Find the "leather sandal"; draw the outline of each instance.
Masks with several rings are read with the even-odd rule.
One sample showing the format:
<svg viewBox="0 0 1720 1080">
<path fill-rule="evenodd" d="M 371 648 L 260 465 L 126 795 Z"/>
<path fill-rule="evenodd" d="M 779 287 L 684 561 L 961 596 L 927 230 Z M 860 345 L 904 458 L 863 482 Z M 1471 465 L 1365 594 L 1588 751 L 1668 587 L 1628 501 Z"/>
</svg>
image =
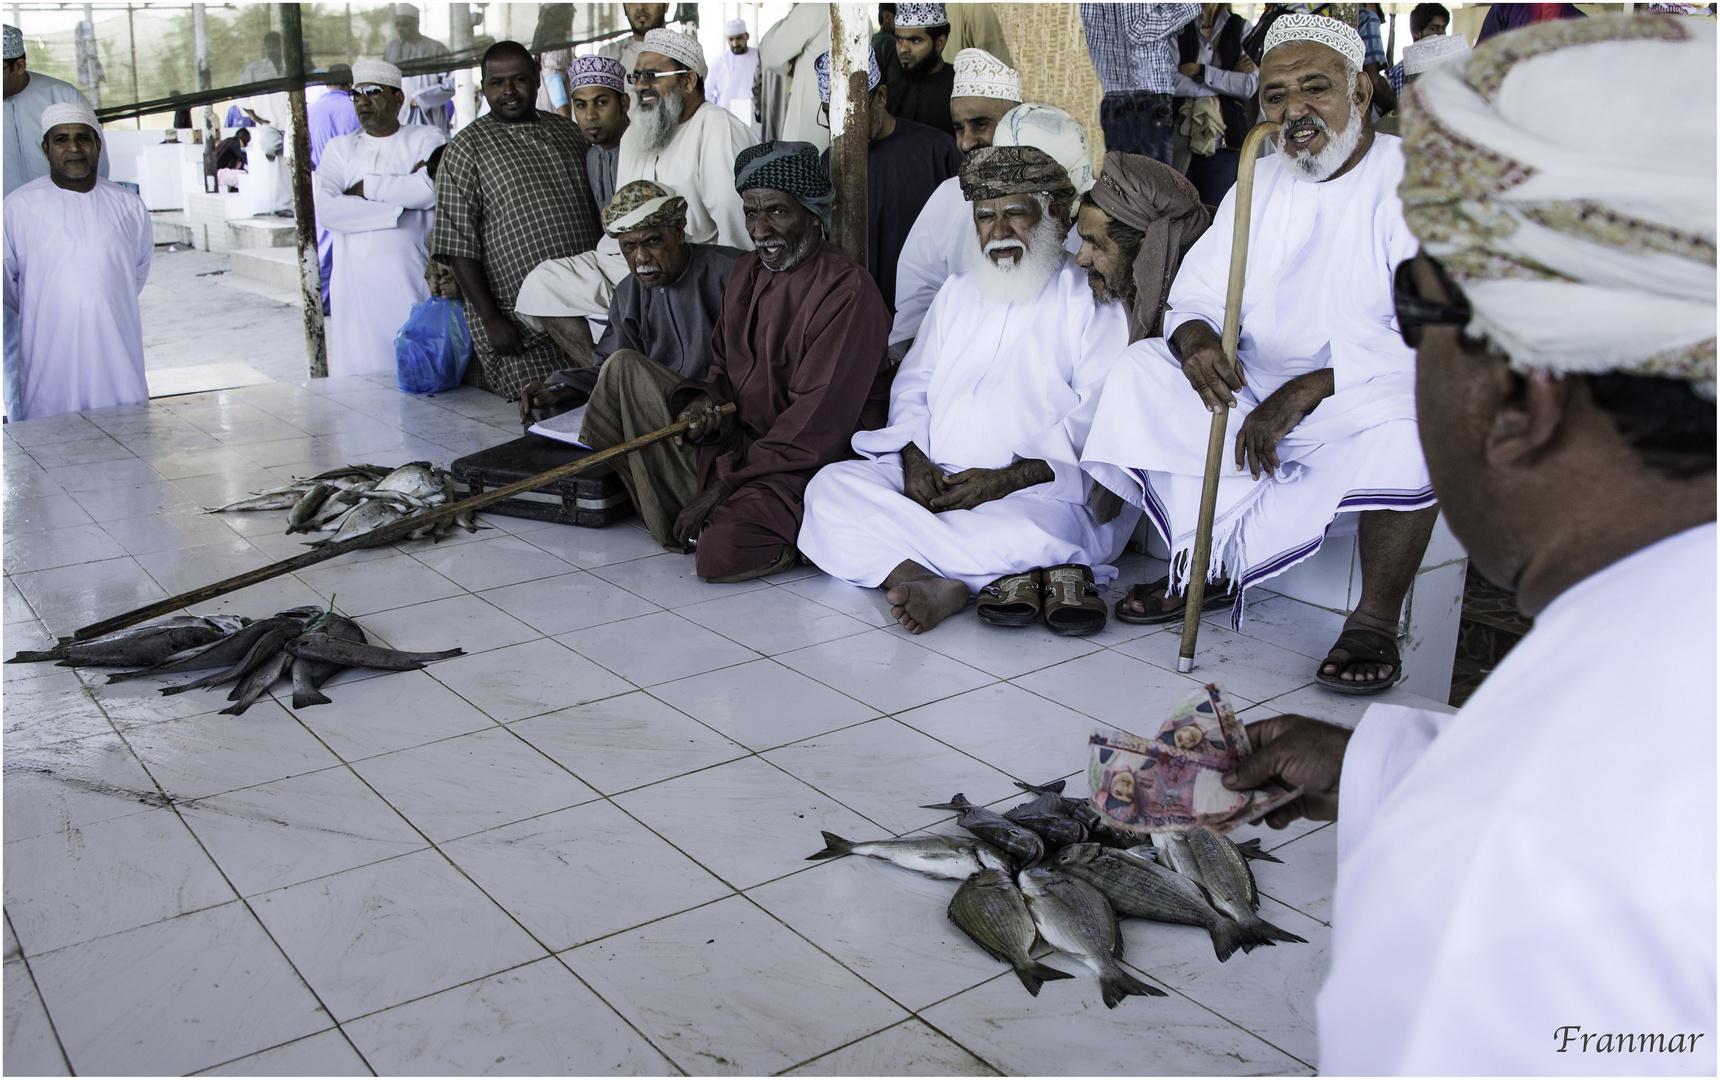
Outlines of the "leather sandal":
<svg viewBox="0 0 1720 1080">
<path fill-rule="evenodd" d="M 1038 619 L 1041 609 L 1042 571 L 1036 568 L 1027 572 L 1000 577 L 980 590 L 976 603 L 976 613 L 981 620 L 995 626 L 1018 627 L 1030 625 Z"/>
<path fill-rule="evenodd" d="M 1119 622 L 1137 625 L 1150 625 L 1182 621 L 1186 610 L 1186 599 L 1170 610 L 1158 610 L 1159 599 L 1151 594 L 1169 589 L 1169 576 L 1150 583 L 1140 583 L 1130 586 L 1114 608 L 1114 613 Z M 1210 582 L 1201 606 L 1203 612 L 1231 607 L 1234 599 L 1234 591 L 1214 591 Z M 1134 612 L 1126 605 L 1137 601 L 1148 609 L 1144 612 Z"/>
<path fill-rule="evenodd" d="M 1106 620 L 1106 604 L 1094 581 L 1092 569 L 1075 563 L 1042 569 L 1044 584 L 1043 616 L 1046 626 L 1055 634 L 1063 636 L 1086 636 L 1096 633 L 1104 627 Z"/>
<path fill-rule="evenodd" d="M 1401 657 L 1393 634 L 1358 625 L 1344 629 L 1316 670 L 1316 682 L 1337 693 L 1356 696 L 1378 694 L 1392 688 L 1402 675 Z M 1391 665 L 1392 672 L 1387 678 L 1365 681 L 1344 680 L 1340 677 L 1355 666 L 1365 664 Z M 1325 675 L 1322 669 L 1329 664 L 1336 664 L 1339 670 L 1337 675 Z M 1341 649 L 1349 653 L 1346 659 L 1338 660 L 1330 654 Z"/>
</svg>

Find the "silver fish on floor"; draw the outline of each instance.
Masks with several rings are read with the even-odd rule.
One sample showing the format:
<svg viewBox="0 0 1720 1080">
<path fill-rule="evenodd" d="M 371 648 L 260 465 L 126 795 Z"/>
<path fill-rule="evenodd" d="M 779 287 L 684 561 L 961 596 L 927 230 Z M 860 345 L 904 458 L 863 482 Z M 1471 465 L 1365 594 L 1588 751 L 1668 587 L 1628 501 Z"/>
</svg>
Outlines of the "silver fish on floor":
<svg viewBox="0 0 1720 1080">
<path fill-rule="evenodd" d="M 1044 840 L 1031 829 L 1009 820 L 1002 815 L 971 803 L 962 793 L 957 793 L 949 802 L 941 804 L 926 804 L 920 808 L 958 811 L 957 824 L 965 830 L 992 844 L 1024 865 L 1033 865 L 1043 858 L 1045 851 Z"/>
<path fill-rule="evenodd" d="M 1039 933 L 1049 945 L 1081 961 L 1098 976 L 1105 1006 L 1114 1009 L 1127 996 L 1167 996 L 1166 992 L 1136 979 L 1116 963 L 1123 953 L 1123 943 L 1116 916 L 1104 895 L 1096 888 L 1059 871 L 1031 867 L 1021 872 L 1018 882 Z"/>
<path fill-rule="evenodd" d="M 288 509 L 286 533 L 318 532 L 334 534 L 309 542 L 311 547 L 353 539 L 414 514 L 454 502 L 451 475 L 420 460 L 393 469 L 367 464 L 349 465 L 323 472 L 209 511 L 213 513 Z M 469 513 L 424 524 L 407 539 L 429 538 L 438 543 L 457 527 L 473 533 L 482 528 Z"/>
<path fill-rule="evenodd" d="M 822 831 L 826 848 L 807 857 L 807 861 L 825 860 L 851 854 L 874 858 L 933 878 L 964 880 L 988 868 L 1000 869 L 1007 873 L 1014 870 L 1008 858 L 984 841 L 937 835 L 931 835 L 879 841 L 852 842 L 827 831 Z"/>
<path fill-rule="evenodd" d="M 1059 851 L 1054 860 L 1056 868 L 1101 890 L 1118 915 L 1202 927 L 1209 932 L 1217 959 L 1223 963 L 1240 948 L 1248 952 L 1258 943 L 1252 933 L 1211 905 L 1196 882 L 1166 868 L 1132 857 L 1129 853 L 1112 851 L 1092 843 L 1067 846 Z"/>
<path fill-rule="evenodd" d="M 987 869 L 975 873 L 967 878 L 950 901 L 948 916 L 967 936 L 997 960 L 1010 964 L 1029 993 L 1036 997 L 1045 981 L 1074 978 L 1071 974 L 1038 962 L 1030 955 L 1039 934 L 1022 893 L 1006 870 Z"/>
<path fill-rule="evenodd" d="M 1306 943 L 1306 939 L 1277 927 L 1258 916 L 1259 895 L 1247 858 L 1233 841 L 1207 828 L 1194 828 L 1183 834 L 1201 884 L 1215 907 L 1262 940 Z"/>
</svg>

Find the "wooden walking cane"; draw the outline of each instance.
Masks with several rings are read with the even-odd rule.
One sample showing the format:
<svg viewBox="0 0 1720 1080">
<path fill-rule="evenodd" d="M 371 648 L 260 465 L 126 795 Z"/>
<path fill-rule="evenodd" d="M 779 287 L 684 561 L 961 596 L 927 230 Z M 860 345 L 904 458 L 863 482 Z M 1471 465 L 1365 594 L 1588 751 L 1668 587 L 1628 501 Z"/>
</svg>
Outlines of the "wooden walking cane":
<svg viewBox="0 0 1720 1080">
<path fill-rule="evenodd" d="M 1190 573 L 1177 670 L 1181 673 L 1192 672 L 1209 566 L 1218 484 L 1225 448 L 1229 408 L 1221 402 L 1213 409 L 1194 547 L 1191 552 Z M 1253 126 L 1241 147 L 1236 187 L 1234 229 L 1222 341 L 1225 360 L 1235 369 L 1250 229 L 1254 175 L 1261 142 L 1281 129 L 1279 123 L 1264 121 Z"/>
<path fill-rule="evenodd" d="M 266 580 L 292 572 L 354 550 L 404 539 L 427 523 L 473 511 L 521 493 L 551 484 L 688 430 L 691 422 L 677 422 L 554 469 L 434 509 L 426 510 L 364 534 L 189 591 L 79 629 L 69 638 L 61 638 L 54 649 L 41 652 L 22 652 L 7 662 L 35 662 L 65 658 L 70 643 L 85 641 Z M 731 402 L 716 409 L 722 415 L 734 414 L 736 406 Z"/>
</svg>

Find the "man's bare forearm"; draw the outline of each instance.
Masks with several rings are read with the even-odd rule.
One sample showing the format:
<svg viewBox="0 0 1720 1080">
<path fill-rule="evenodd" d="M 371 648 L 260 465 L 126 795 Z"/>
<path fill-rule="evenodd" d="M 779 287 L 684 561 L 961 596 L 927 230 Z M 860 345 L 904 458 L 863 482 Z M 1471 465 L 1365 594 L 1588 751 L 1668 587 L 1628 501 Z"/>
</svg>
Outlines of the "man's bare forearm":
<svg viewBox="0 0 1720 1080">
<path fill-rule="evenodd" d="M 456 256 L 449 259 L 448 264 L 455 279 L 466 300 L 482 319 L 496 319 L 500 314 L 489 288 L 487 278 L 482 263 L 476 259 Z"/>
</svg>

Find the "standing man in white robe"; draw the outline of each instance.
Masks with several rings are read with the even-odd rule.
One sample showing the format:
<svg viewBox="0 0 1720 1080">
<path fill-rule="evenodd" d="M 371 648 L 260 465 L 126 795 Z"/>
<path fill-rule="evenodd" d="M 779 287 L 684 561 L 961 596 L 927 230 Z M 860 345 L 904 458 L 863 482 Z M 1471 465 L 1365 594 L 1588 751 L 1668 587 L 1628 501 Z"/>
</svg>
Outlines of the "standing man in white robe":
<svg viewBox="0 0 1720 1080">
<path fill-rule="evenodd" d="M 749 47 L 749 34 L 745 20 L 733 19 L 725 24 L 724 31 L 727 48 L 711 62 L 706 91 L 708 98 L 719 106 L 741 116 L 744 122 L 750 123 L 752 112 L 750 103 L 753 95 L 753 85 L 759 62 L 757 49 Z M 734 107 L 743 102 L 748 104 L 738 110 Z"/>
<path fill-rule="evenodd" d="M 982 616 L 994 606 L 1007 607 L 995 625 L 1027 625 L 1040 614 L 1041 567 L 1061 573 L 1083 609 L 1047 622 L 1064 634 L 1092 633 L 1103 627 L 1106 609 L 1095 588 L 1117 574 L 1109 564 L 1132 530 L 1133 516 L 1100 526 L 1086 506 L 1091 484 L 1078 465 L 1088 425 L 1111 363 L 1127 342 L 1127 323 L 1119 305 L 1097 305 L 1081 270 L 1063 247 L 1078 195 L 1063 166 L 1037 147 L 993 147 L 969 154 L 960 177 L 971 204 L 973 267 L 944 284 L 894 382 L 888 426 L 855 434 L 851 445 L 866 458 L 824 467 L 806 490 L 799 549 L 824 571 L 860 587 L 884 587 L 896 621 L 915 634 L 930 630 L 981 592 Z"/>
<path fill-rule="evenodd" d="M 4 29 L 4 193 L 8 194 L 24 184 L 48 174 L 48 162 L 41 149 L 41 113 L 47 106 L 58 103 L 89 103 L 78 87 L 42 73 L 29 71 L 23 36 L 17 27 L 6 25 Z M 108 163 L 104 157 L 100 163 L 98 175 L 108 177 Z"/>
<path fill-rule="evenodd" d="M 1424 248 L 1399 276 L 1398 311 L 1406 340 L 1417 342 L 1417 406 L 1428 465 L 1449 523 L 1477 570 L 1509 589 L 1536 623 L 1454 717 L 1375 704 L 1353 732 L 1301 716 L 1249 724 L 1254 751 L 1228 785 L 1244 789 L 1276 776 L 1308 793 L 1267 819 L 1278 828 L 1299 814 L 1338 822 L 1331 972 L 1318 999 L 1319 1069 L 1329 1075 L 1715 1074 L 1716 695 L 1714 25 L 1686 17 L 1611 15 L 1523 28 L 1477 46 L 1472 63 L 1431 70 L 1405 91 L 1405 211 Z M 1618 87 L 1573 122 L 1568 103 L 1594 84 Z M 1662 95 L 1696 104 L 1689 110 L 1659 111 Z"/>
<path fill-rule="evenodd" d="M 663 185 L 687 200 L 687 241 L 751 250 L 742 201 L 734 186 L 734 162 L 740 151 L 757 143 L 749 124 L 706 99 L 704 81 L 707 69 L 700 43 L 682 34 L 661 28 L 648 31 L 631 77 L 638 92 L 620 148 L 616 190 L 641 179 Z M 522 283 L 515 311 L 542 319 L 565 319 L 573 332 L 585 318 L 605 318 L 616 285 L 630 273 L 615 238 L 604 236 L 592 252 L 540 264 Z M 568 354 L 578 363 L 588 362 L 589 346 L 580 357 L 577 344 Z"/>
<path fill-rule="evenodd" d="M 8 404 L 8 418 L 13 421 L 148 400 L 138 296 L 148 278 L 154 243 L 151 219 L 140 197 L 98 175 L 101 141 L 99 121 L 86 103 L 59 103 L 42 110 L 42 149 L 51 171 L 4 197 L 4 319 L 18 328 L 21 356 L 18 405 Z"/>
<path fill-rule="evenodd" d="M 353 103 L 362 130 L 335 137 L 326 144 L 314 180 L 317 223 L 331 232 L 335 265 L 330 287 L 331 313 L 327 337 L 329 376 L 350 376 L 396 371 L 394 338 L 415 303 L 429 298 L 424 278 L 435 200 L 434 188 L 425 165 L 434 150 L 446 141 L 440 130 L 430 125 L 402 125 L 399 120 L 403 81 L 398 68 L 383 61 L 355 61 Z"/>
<path fill-rule="evenodd" d="M 441 133 L 445 141 L 451 127 L 446 107 L 455 94 L 454 77 L 451 71 L 403 77 L 402 83 L 403 102 L 399 119 L 402 124 L 434 126 Z M 394 4 L 394 24 L 397 35 L 385 45 L 384 60 L 397 66 L 400 62 L 448 55 L 450 51 L 446 45 L 420 34 L 420 10 L 411 3 Z"/>
<path fill-rule="evenodd" d="M 1235 187 L 1183 261 L 1170 291 L 1163 336 L 1134 343 L 1105 389 L 1082 464 L 1099 483 L 1143 510 L 1171 549 L 1178 578 L 1133 586 L 1115 608 L 1119 620 L 1133 623 L 1180 622 L 1204 474 L 1211 408 L 1228 405 L 1228 453 L 1218 486 L 1209 578 L 1230 581 L 1207 591 L 1216 606 L 1234 586 L 1233 625 L 1241 622 L 1243 592 L 1315 554 L 1338 513 L 1357 511 L 1361 599 L 1315 676 L 1320 684 L 1341 693 L 1382 693 L 1402 675 L 1396 639 L 1402 606 L 1438 514 L 1415 426 L 1413 356 L 1393 326 L 1392 273 L 1416 248 L 1396 193 L 1403 166 L 1399 139 L 1374 133 L 1367 119 L 1372 82 L 1362 76 L 1362 43 L 1353 28 L 1322 16 L 1286 14 L 1268 32 L 1260 73 L 1263 116 L 1282 125 L 1279 154 L 1257 163 L 1238 349 L 1239 374 L 1225 361 L 1221 344 L 1235 216 Z"/>
</svg>

